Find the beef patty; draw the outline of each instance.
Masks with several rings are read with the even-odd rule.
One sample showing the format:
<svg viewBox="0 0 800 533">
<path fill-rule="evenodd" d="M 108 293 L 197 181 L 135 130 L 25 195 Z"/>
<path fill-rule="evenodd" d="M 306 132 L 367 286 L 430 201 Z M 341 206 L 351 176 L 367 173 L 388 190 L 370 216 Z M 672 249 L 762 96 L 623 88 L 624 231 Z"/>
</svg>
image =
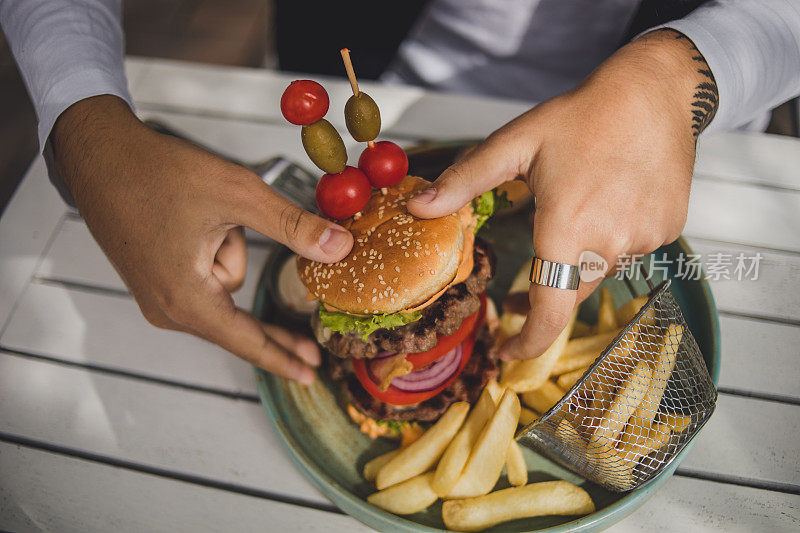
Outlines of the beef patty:
<svg viewBox="0 0 800 533">
<path fill-rule="evenodd" d="M 351 404 L 361 413 L 376 420 L 419 421 L 433 421 L 439 418 L 453 402 L 464 401 L 475 402 L 483 388 L 489 380 L 497 377 L 499 369 L 496 350 L 494 346 L 494 339 L 484 324 L 477 338 L 470 358 L 464 369 L 450 386 L 433 398 L 412 406 L 392 406 L 374 398 L 364 389 L 353 372 L 351 362 L 334 357 L 328 357 L 329 372 L 332 378 L 341 383 L 345 401 Z"/>
<path fill-rule="evenodd" d="M 421 319 L 407 325 L 389 329 L 379 329 L 372 333 L 366 341 L 356 334 L 333 332 L 327 340 L 317 335 L 319 342 L 331 353 L 342 358 L 372 358 L 381 350 L 399 353 L 412 353 L 428 351 L 437 345 L 437 335 L 449 335 L 457 331 L 464 319 L 477 311 L 480 306 L 480 295 L 485 291 L 488 281 L 493 277 L 495 270 L 495 257 L 488 244 L 484 240 L 476 239 L 473 249 L 474 265 L 469 277 L 463 282 L 451 287 L 435 302 L 422 310 Z M 316 333 L 322 330 L 318 313 L 312 313 L 312 328 Z"/>
</svg>

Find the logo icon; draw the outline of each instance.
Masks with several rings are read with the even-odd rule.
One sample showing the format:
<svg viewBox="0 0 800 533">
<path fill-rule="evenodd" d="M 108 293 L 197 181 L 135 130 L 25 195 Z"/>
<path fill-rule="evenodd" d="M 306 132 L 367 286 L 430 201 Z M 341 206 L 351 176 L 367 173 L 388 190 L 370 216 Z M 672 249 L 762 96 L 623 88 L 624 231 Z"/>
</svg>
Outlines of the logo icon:
<svg viewBox="0 0 800 533">
<path fill-rule="evenodd" d="M 589 283 L 604 278 L 608 269 L 608 263 L 602 256 L 590 250 L 586 250 L 580 254 L 579 258 L 580 274 L 580 279 L 582 282 Z"/>
</svg>

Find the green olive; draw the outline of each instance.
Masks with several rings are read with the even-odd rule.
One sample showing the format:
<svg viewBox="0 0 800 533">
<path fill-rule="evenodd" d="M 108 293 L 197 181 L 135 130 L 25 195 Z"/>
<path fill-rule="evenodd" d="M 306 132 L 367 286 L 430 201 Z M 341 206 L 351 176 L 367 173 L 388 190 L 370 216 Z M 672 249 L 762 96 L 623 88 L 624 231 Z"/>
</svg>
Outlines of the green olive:
<svg viewBox="0 0 800 533">
<path fill-rule="evenodd" d="M 378 136 L 381 126 L 380 112 L 378 106 L 370 96 L 363 92 L 359 92 L 358 95 L 351 96 L 346 103 L 344 112 L 347 129 L 355 140 L 359 142 L 368 142 L 373 140 Z"/>
<path fill-rule="evenodd" d="M 335 174 L 344 170 L 347 162 L 347 153 L 343 140 L 335 128 L 326 119 L 321 119 L 313 123 L 302 127 L 301 136 L 303 147 L 314 164 L 326 173 Z"/>
</svg>

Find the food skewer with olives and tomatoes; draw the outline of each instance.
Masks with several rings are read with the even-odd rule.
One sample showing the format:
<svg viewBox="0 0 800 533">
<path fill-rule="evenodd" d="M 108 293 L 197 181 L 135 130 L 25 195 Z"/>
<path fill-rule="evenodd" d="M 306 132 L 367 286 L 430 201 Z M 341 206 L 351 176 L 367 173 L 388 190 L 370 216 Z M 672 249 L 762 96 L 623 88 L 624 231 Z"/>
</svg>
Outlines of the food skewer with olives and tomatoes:
<svg viewBox="0 0 800 533">
<path fill-rule="evenodd" d="M 289 85 L 281 97 L 281 112 L 290 123 L 302 126 L 301 138 L 304 149 L 313 163 L 325 173 L 318 183 L 315 196 L 320 211 L 326 216 L 335 220 L 343 220 L 351 217 L 363 210 L 370 198 L 372 187 L 383 189 L 396 185 L 404 178 L 408 170 L 408 159 L 402 148 L 390 141 L 374 141 L 380 132 L 381 124 L 380 111 L 374 100 L 366 93 L 359 89 L 348 50 L 343 48 L 341 52 L 349 80 L 354 94 L 347 101 L 344 112 L 347 129 L 356 141 L 368 143 L 358 160 L 358 168 L 347 165 L 347 152 L 343 140 L 333 125 L 324 118 L 329 108 L 329 97 L 323 86 L 312 80 L 296 80 Z"/>
</svg>

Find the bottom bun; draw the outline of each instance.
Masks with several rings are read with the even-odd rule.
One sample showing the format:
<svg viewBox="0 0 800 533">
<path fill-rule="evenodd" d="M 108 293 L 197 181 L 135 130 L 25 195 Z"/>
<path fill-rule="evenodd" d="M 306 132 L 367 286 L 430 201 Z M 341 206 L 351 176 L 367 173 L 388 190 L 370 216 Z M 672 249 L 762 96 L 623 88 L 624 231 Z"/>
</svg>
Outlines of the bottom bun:
<svg viewBox="0 0 800 533">
<path fill-rule="evenodd" d="M 341 384 L 345 403 L 353 406 L 362 414 L 377 421 L 388 420 L 407 422 L 413 421 L 430 422 L 437 420 L 448 408 L 454 402 L 462 401 L 475 402 L 488 381 L 497 377 L 499 368 L 494 340 L 484 324 L 480 331 L 469 360 L 464 369 L 450 386 L 437 395 L 419 404 L 408 406 L 394 406 L 383 402 L 373 397 L 363 388 L 352 370 L 352 366 L 349 361 L 330 356 L 328 360 L 331 377 Z"/>
</svg>

